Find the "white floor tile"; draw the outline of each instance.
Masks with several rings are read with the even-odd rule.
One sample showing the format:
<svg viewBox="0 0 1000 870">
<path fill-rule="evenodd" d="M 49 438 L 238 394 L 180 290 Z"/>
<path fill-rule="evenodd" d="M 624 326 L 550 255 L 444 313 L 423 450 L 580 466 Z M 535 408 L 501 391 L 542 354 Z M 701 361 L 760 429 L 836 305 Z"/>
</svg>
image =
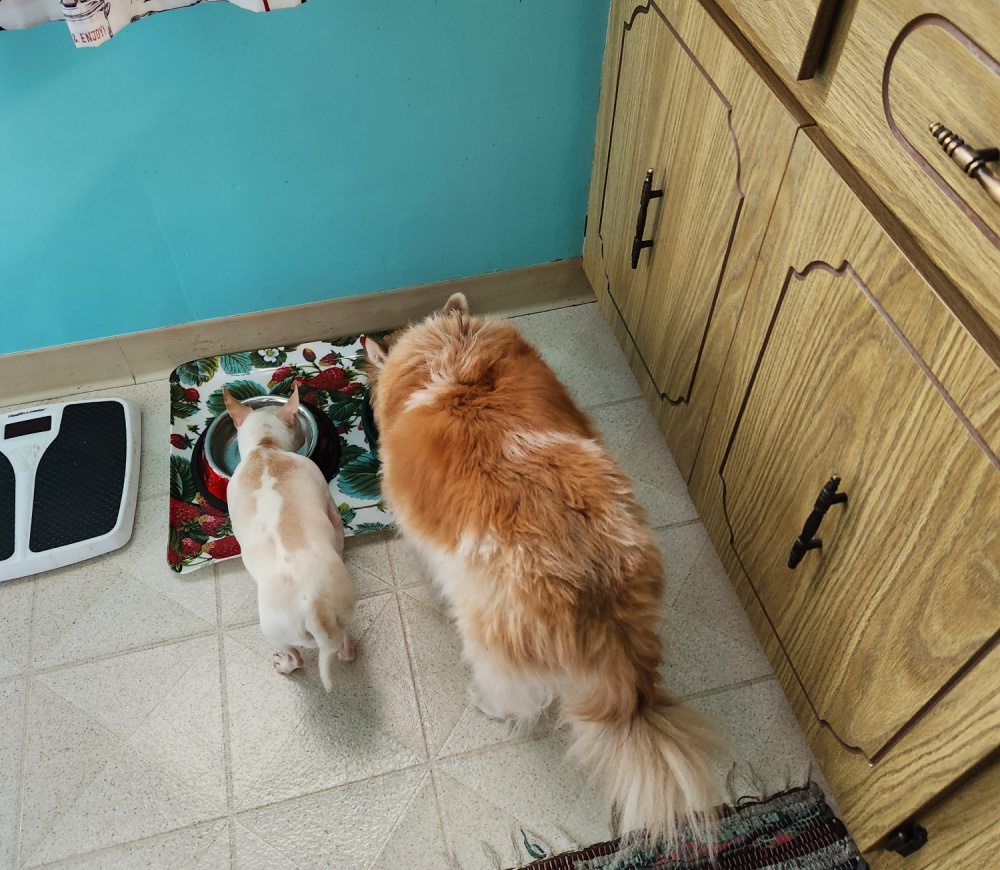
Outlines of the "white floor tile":
<svg viewBox="0 0 1000 870">
<path fill-rule="evenodd" d="M 221 601 L 221 613 L 223 625 L 234 625 L 259 621 L 256 583 L 247 571 L 241 559 L 232 559 L 216 565 L 214 569 L 218 579 Z"/>
<path fill-rule="evenodd" d="M 512 321 L 527 340 L 535 345 L 581 407 L 585 408 L 642 395 L 640 389 L 598 305 L 594 302 L 582 305 L 518 317 Z"/>
<path fill-rule="evenodd" d="M 445 614 L 403 593 L 400 600 L 413 669 L 413 676 L 429 754 L 433 757 L 437 756 L 469 705 L 467 692 L 470 672 L 461 661 L 461 644 L 454 626 Z"/>
<path fill-rule="evenodd" d="M 0 684 L 0 868 L 13 867 L 16 859 L 15 851 L 17 838 L 18 812 L 18 772 L 24 732 L 24 697 L 25 687 L 23 679 Z"/>
<path fill-rule="evenodd" d="M 136 520 L 131 540 L 114 560 L 123 565 L 129 574 L 141 580 L 155 592 L 176 603 L 210 625 L 214 625 L 217 617 L 214 575 L 210 566 L 183 576 L 171 570 L 166 560 L 169 514 L 169 499 L 162 494 L 142 497 L 137 505 Z"/>
<path fill-rule="evenodd" d="M 440 870 L 446 863 L 446 850 L 432 777 L 427 773 L 371 866 L 371 870 Z"/>
<path fill-rule="evenodd" d="M 29 662 L 29 641 L 32 615 L 33 578 L 24 578 L 0 583 L 0 678 L 22 673 Z"/>
<path fill-rule="evenodd" d="M 241 645 L 237 640 L 226 638 L 226 655 L 234 793 L 237 808 L 248 808 L 280 801 L 419 764 L 421 756 L 379 727 L 338 702 L 336 691 L 328 695 L 321 686 L 293 676 L 287 677 L 277 674 L 270 661 Z"/>
<path fill-rule="evenodd" d="M 27 861 L 27 866 L 52 862 L 78 854 L 143 838 L 218 817 L 221 813 L 208 802 L 175 779 L 149 763 L 135 751 L 126 747 L 115 751 L 107 764 L 62 816 L 56 822 L 32 857 Z"/>
<path fill-rule="evenodd" d="M 229 870 L 231 864 L 228 821 L 220 820 L 101 850 L 49 865 L 54 870 L 134 870 L 141 867 L 145 870 Z"/>
<path fill-rule="evenodd" d="M 429 584 L 430 578 L 427 568 L 415 550 L 402 537 L 394 537 L 388 541 L 388 549 L 394 582 L 397 587 L 404 588 Z"/>
<path fill-rule="evenodd" d="M 437 769 L 518 821 L 544 845 L 547 854 L 567 850 L 580 841 L 588 844 L 609 838 L 610 812 L 606 812 L 601 826 L 574 830 L 582 821 L 592 822 L 594 805 L 598 807 L 604 802 L 598 784 L 581 768 L 566 758 L 569 742 L 568 734 L 559 732 L 531 740 L 490 748 L 469 755 L 440 760 Z M 581 807 L 580 799 L 585 794 L 588 799 Z M 494 843 L 495 848 L 502 849 L 502 843 Z"/>
<path fill-rule="evenodd" d="M 93 560 L 39 576 L 35 580 L 34 662 L 37 667 L 47 667 L 116 652 L 209 630 L 213 625 L 177 602 L 163 590 L 131 573 L 126 556 Z"/>
<path fill-rule="evenodd" d="M 708 545 L 695 558 L 672 606 L 668 607 L 665 621 L 659 632 L 664 643 L 664 662 L 661 669 L 666 687 L 674 694 L 682 696 L 733 685 L 748 680 L 772 675 L 772 670 L 715 551 Z"/>
<path fill-rule="evenodd" d="M 748 784 L 747 770 L 752 770 L 756 789 L 768 794 L 805 783 L 810 774 L 816 779 L 818 771 L 806 741 L 776 680 L 772 678 L 759 683 L 736 688 L 691 701 L 690 705 L 709 716 L 730 745 L 727 754 L 715 765 L 721 776 L 727 776 L 736 764 L 737 787 Z"/>
<path fill-rule="evenodd" d="M 642 398 L 633 401 L 594 410 L 592 415 L 605 440 L 606 444 L 631 479 L 636 498 L 648 513 L 651 527 L 656 528 L 697 518 L 697 512 L 688 494 L 686 484 L 678 469 L 648 408 Z"/>
<path fill-rule="evenodd" d="M 180 825 L 227 811 L 217 639 L 209 637 L 156 648 L 37 676 L 31 692 L 41 705 L 32 717 L 27 772 L 32 778 L 26 789 L 26 808 L 37 807 L 38 819 L 26 811 L 25 844 L 44 838 L 42 851 L 34 855 L 22 848 L 30 860 L 52 860 L 111 844 L 86 838 L 83 828 L 94 822 L 103 800 L 114 821 L 111 834 L 118 843 L 138 838 L 172 823 L 174 809 Z M 118 790 L 135 787 L 137 803 L 131 829 L 119 810 L 112 809 Z M 175 793 L 181 803 L 157 809 L 144 790 L 153 782 L 160 798 L 172 803 Z M 55 831 L 45 832 L 48 817 L 56 819 Z M 126 774 L 113 767 L 129 758 Z M 56 793 L 46 795 L 46 788 L 57 780 Z M 121 800 L 131 802 L 133 797 L 120 793 Z M 152 816 L 141 817 L 144 805 Z"/>
<path fill-rule="evenodd" d="M 24 762 L 24 792 L 21 813 L 21 841 L 20 852 L 22 860 L 38 859 L 39 846 L 60 818 L 70 811 L 79 797 L 106 766 L 113 750 L 120 743 L 114 734 L 94 719 L 37 681 L 31 687 L 27 724 L 27 744 Z"/>
<path fill-rule="evenodd" d="M 360 598 L 389 591 L 394 586 L 387 544 L 391 533 L 373 532 L 347 538 L 345 545 L 345 563 L 356 586 Z"/>
<path fill-rule="evenodd" d="M 406 810 L 426 773 L 417 769 L 400 771 L 353 783 L 278 805 L 240 814 L 237 821 L 236 851 L 239 867 L 295 867 L 301 870 L 359 870 L 370 867 Z M 264 855 L 259 856 L 260 842 L 268 847 Z M 273 856 L 279 856 L 283 861 L 271 863 Z"/>
<path fill-rule="evenodd" d="M 665 578 L 664 603 L 668 606 L 675 605 L 695 565 L 705 558 L 706 550 L 711 550 L 712 546 L 707 534 L 700 522 L 670 527 L 656 531 L 656 536 L 661 555 Z"/>
<path fill-rule="evenodd" d="M 454 865 L 465 870 L 492 870 L 525 866 L 527 856 L 520 842 L 523 825 L 515 816 L 490 803 L 475 791 L 439 769 L 434 776 L 445 835 L 450 846 L 449 853 L 454 859 Z M 541 845 L 541 837 L 533 832 L 526 832 L 529 842 Z M 548 854 L 550 847 L 546 844 L 539 850 L 544 854 Z"/>
<path fill-rule="evenodd" d="M 256 834 L 237 822 L 235 828 L 235 840 L 234 851 L 240 870 L 299 870 L 299 865 L 267 843 Z M 281 837 L 276 837 L 277 841 L 282 848 L 288 849 L 291 855 L 295 855 L 297 849 Z"/>
</svg>

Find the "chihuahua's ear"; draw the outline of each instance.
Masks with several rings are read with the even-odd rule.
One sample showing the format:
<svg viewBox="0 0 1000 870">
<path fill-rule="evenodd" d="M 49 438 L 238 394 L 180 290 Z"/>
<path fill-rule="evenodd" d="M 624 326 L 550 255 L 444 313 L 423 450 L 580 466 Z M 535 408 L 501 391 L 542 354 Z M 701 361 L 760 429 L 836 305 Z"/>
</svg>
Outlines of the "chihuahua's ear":
<svg viewBox="0 0 1000 870">
<path fill-rule="evenodd" d="M 469 307 L 467 299 L 463 293 L 457 292 L 450 296 L 444 307 L 444 312 L 456 312 L 463 316 L 469 315 Z"/>
<path fill-rule="evenodd" d="M 292 397 L 278 410 L 277 416 L 282 422 L 290 428 L 294 427 L 300 404 L 298 383 L 294 384 Z"/>
<path fill-rule="evenodd" d="M 387 361 L 387 353 L 379 343 L 372 336 L 367 336 L 365 342 L 365 352 L 368 360 L 374 368 L 381 369 Z"/>
<path fill-rule="evenodd" d="M 244 405 L 232 396 L 225 385 L 223 387 L 223 393 L 226 407 L 230 414 L 236 427 L 239 428 L 251 412 L 250 408 Z"/>
</svg>

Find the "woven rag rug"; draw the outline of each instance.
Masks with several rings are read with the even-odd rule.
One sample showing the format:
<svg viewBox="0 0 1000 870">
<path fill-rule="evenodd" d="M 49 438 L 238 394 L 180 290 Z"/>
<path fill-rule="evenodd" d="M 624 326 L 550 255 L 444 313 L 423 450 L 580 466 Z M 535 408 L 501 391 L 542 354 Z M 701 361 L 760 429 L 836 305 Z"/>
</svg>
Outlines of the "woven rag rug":
<svg viewBox="0 0 1000 870">
<path fill-rule="evenodd" d="M 289 397 L 298 382 L 301 400 L 319 409 L 335 424 L 340 437 L 341 454 L 339 471 L 329 484 L 348 536 L 388 528 L 392 522 L 381 496 L 378 461 L 366 439 L 361 420 L 362 392 L 367 380 L 363 365 L 365 336 L 353 336 L 243 352 L 191 361 L 178 366 L 170 376 L 170 512 L 167 560 L 174 572 L 185 573 L 241 554 L 226 513 L 210 505 L 197 491 L 190 466 L 198 437 L 225 408 L 222 388 L 225 383 L 232 395 L 241 401 L 256 395 L 273 394 Z"/>
<path fill-rule="evenodd" d="M 719 821 L 718 842 L 710 847 L 690 841 L 669 849 L 663 847 L 641 850 L 617 840 L 597 845 L 578 852 L 559 855 L 529 864 L 531 870 L 679 870 L 810 870 L 867 870 L 868 866 L 846 828 L 829 807 L 819 786 L 812 782 L 805 787 L 786 792 L 763 801 L 730 808 Z"/>
</svg>

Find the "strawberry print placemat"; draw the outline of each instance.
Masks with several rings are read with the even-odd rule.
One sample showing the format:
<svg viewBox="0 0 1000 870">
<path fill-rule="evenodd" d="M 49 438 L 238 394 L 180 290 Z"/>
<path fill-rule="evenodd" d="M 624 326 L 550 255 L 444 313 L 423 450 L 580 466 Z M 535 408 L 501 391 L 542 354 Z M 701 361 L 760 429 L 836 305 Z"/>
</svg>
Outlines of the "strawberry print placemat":
<svg viewBox="0 0 1000 870">
<path fill-rule="evenodd" d="M 361 422 L 362 392 L 367 380 L 364 370 L 364 336 L 353 336 L 292 346 L 247 351 L 183 363 L 170 375 L 170 511 L 167 559 L 171 569 L 181 574 L 212 564 L 241 554 L 227 514 L 208 503 L 197 490 L 191 468 L 198 437 L 225 408 L 222 390 L 223 383 L 240 400 L 265 393 L 289 397 L 298 382 L 301 400 L 321 410 L 335 425 L 340 437 L 341 457 L 339 470 L 329 487 L 342 516 L 346 535 L 385 529 L 392 523 L 381 496 L 378 460 L 368 444 Z"/>
</svg>

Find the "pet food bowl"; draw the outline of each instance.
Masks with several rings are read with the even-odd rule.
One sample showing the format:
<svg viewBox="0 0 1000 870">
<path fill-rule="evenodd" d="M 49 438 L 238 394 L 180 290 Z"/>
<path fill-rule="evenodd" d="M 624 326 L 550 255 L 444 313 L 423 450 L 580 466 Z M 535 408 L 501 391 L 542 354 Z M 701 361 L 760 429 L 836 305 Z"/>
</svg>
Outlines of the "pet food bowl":
<svg viewBox="0 0 1000 870">
<path fill-rule="evenodd" d="M 218 509 L 226 510 L 228 484 L 240 461 L 236 428 L 228 411 L 223 411 L 201 435 L 196 445 L 191 466 L 196 487 L 209 503 Z M 304 442 L 297 452 L 312 459 L 321 470 L 326 480 L 330 481 L 337 473 L 340 457 L 340 439 L 333 424 L 321 411 L 305 403 L 300 403 L 296 423 L 304 436 Z M 281 406 L 288 401 L 284 396 L 263 395 L 249 398 L 241 403 L 252 409 Z"/>
</svg>

